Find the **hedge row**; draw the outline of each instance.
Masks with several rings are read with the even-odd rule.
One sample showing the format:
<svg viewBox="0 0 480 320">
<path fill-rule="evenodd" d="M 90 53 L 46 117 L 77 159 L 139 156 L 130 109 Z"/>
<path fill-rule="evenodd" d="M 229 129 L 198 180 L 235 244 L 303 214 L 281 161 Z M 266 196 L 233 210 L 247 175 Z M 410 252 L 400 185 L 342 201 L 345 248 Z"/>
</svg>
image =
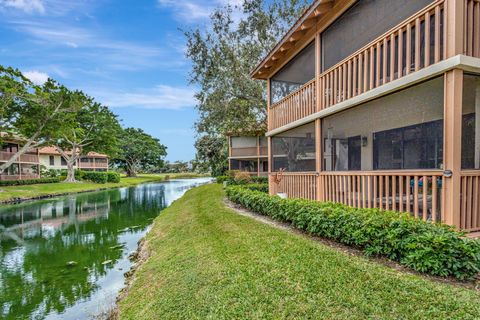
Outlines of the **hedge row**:
<svg viewBox="0 0 480 320">
<path fill-rule="evenodd" d="M 216 182 L 222 184 L 226 181 L 229 185 L 233 185 L 242 184 L 235 180 L 235 178 L 230 176 L 225 175 L 223 176 L 217 176 L 216 178 Z M 250 178 L 250 182 L 252 183 L 259 184 L 268 184 L 268 177 L 263 177 L 251 176 Z"/>
<path fill-rule="evenodd" d="M 362 248 L 367 255 L 373 255 L 384 256 L 414 270 L 438 276 L 452 276 L 462 280 L 474 279 L 480 273 L 480 240 L 464 238 L 462 233 L 456 231 L 451 227 L 441 224 L 435 224 L 412 218 L 409 214 L 375 209 L 359 209 L 346 206 L 342 204 L 295 199 L 284 199 L 240 186 L 229 186 L 226 191 L 227 195 L 230 200 L 258 213 L 280 220 L 292 223 L 296 227 L 312 234 L 337 241 L 344 244 Z"/>
<path fill-rule="evenodd" d="M 120 174 L 116 172 L 112 172 L 90 171 L 86 171 L 76 170 L 75 175 L 77 179 L 90 181 L 96 183 L 105 183 L 109 182 L 114 183 L 119 183 L 120 181 Z"/>
<path fill-rule="evenodd" d="M 0 181 L 0 186 L 8 186 L 25 185 L 38 184 L 53 183 L 57 183 L 61 180 L 58 178 L 40 178 L 36 179 L 16 180 L 10 180 Z"/>
<path fill-rule="evenodd" d="M 254 184 L 249 184 L 243 185 L 243 187 L 249 190 L 262 192 L 263 193 L 268 193 L 269 191 L 269 187 L 268 183 L 252 183 Z"/>
</svg>

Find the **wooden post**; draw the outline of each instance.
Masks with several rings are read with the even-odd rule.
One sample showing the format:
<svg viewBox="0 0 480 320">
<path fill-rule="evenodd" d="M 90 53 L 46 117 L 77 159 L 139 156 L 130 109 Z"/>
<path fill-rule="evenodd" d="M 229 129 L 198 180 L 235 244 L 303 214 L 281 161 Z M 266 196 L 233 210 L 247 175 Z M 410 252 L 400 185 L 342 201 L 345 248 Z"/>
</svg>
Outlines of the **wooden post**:
<svg viewBox="0 0 480 320">
<path fill-rule="evenodd" d="M 445 5 L 446 25 L 445 23 L 446 31 L 446 41 L 445 46 L 446 58 L 449 58 L 459 54 L 464 54 L 464 12 L 465 0 L 446 0 Z"/>
<path fill-rule="evenodd" d="M 259 178 L 260 174 L 260 136 L 257 136 L 257 142 L 256 140 L 257 144 L 257 175 Z"/>
<path fill-rule="evenodd" d="M 461 157 L 462 113 L 463 75 L 463 71 L 458 69 L 445 72 L 444 107 L 444 170 L 450 170 L 453 176 L 444 178 L 444 183 L 442 199 L 442 219 L 445 223 L 459 227 L 460 226 L 461 176 Z M 464 0 L 445 0 L 445 17 L 446 41 L 444 51 L 446 55 L 446 59 L 463 53 L 464 29 Z"/>
<path fill-rule="evenodd" d="M 446 177 L 444 180 L 442 208 L 443 213 L 442 218 L 445 223 L 456 226 L 460 226 L 460 203 L 461 197 L 460 193 L 461 187 L 461 157 L 462 117 L 462 102 L 463 80 L 463 71 L 459 69 L 455 69 L 447 72 L 445 76 L 444 121 L 444 170 L 448 170 L 452 173 L 451 177 Z"/>
<path fill-rule="evenodd" d="M 320 174 L 322 170 L 322 142 L 321 119 L 315 119 L 315 140 L 316 160 L 317 184 L 316 196 L 316 200 L 323 201 L 324 187 Z M 317 33 L 315 37 L 315 71 L 316 93 L 316 110 L 317 112 L 321 110 L 321 98 L 323 93 L 321 90 L 320 80 L 321 70 L 321 38 L 320 33 Z"/>
<path fill-rule="evenodd" d="M 231 156 L 232 152 L 231 147 L 231 137 L 229 136 L 227 137 L 228 143 L 228 169 L 230 172 L 231 168 Z"/>
<path fill-rule="evenodd" d="M 272 147 L 271 143 L 272 138 L 270 136 L 267 138 L 268 152 L 268 169 L 269 187 L 269 191 L 270 195 L 273 195 L 274 188 L 273 188 L 271 179 L 270 175 L 272 172 L 272 164 L 273 160 L 272 155 Z"/>
</svg>

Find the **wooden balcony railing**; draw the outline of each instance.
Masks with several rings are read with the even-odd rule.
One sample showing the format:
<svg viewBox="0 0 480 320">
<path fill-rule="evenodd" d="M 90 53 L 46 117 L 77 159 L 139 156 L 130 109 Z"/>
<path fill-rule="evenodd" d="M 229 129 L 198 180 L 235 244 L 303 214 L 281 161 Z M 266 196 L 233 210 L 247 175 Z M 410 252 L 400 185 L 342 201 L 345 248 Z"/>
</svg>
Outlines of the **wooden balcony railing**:
<svg viewBox="0 0 480 320">
<path fill-rule="evenodd" d="M 268 147 L 266 146 L 264 147 L 260 147 L 260 156 L 267 156 L 268 154 Z"/>
<path fill-rule="evenodd" d="M 361 208 L 375 208 L 405 212 L 410 212 L 417 218 L 434 222 L 442 220 L 441 197 L 441 192 L 443 184 L 443 173 L 439 171 L 367 171 L 363 172 L 320 172 L 320 189 L 324 191 L 320 196 L 323 200 L 343 203 L 350 206 Z"/>
<path fill-rule="evenodd" d="M 465 0 L 465 8 L 464 31 L 464 50 L 465 54 L 471 56 L 475 57 L 480 58 L 480 0 Z"/>
<path fill-rule="evenodd" d="M 278 102 L 271 106 L 269 117 L 269 131 L 292 122 L 303 118 L 314 113 L 316 110 L 316 87 L 315 78 L 305 84 L 299 89 L 291 93 Z"/>
<path fill-rule="evenodd" d="M 426 67 L 445 58 L 444 47 L 446 33 L 444 29 L 444 1 L 437 1 L 419 12 L 395 28 L 386 33 L 355 53 L 321 74 L 318 80 L 321 94 L 320 101 L 320 109 L 324 109 L 373 89 Z"/>
<path fill-rule="evenodd" d="M 108 168 L 108 163 L 106 162 L 79 162 L 79 168 Z"/>
<path fill-rule="evenodd" d="M 471 171 L 462 171 L 461 176 L 461 189 L 460 193 L 461 195 L 460 218 L 460 228 L 466 231 L 471 232 L 480 231 L 480 170 L 473 170 Z"/>
<path fill-rule="evenodd" d="M 0 179 L 1 181 L 10 180 L 17 180 L 36 179 L 41 177 L 37 174 L 29 174 L 25 175 L 0 175 Z"/>
<path fill-rule="evenodd" d="M 274 174 L 271 174 L 270 179 L 270 190 L 272 194 L 276 194 L 281 192 L 286 193 L 288 198 L 301 198 L 305 199 L 316 200 L 317 190 L 317 173 L 284 173 L 279 184 L 273 183 L 273 178 Z"/>
<path fill-rule="evenodd" d="M 37 154 L 30 154 L 26 153 L 28 154 L 24 154 L 19 157 L 16 162 L 37 163 L 39 162 L 39 159 Z M 13 157 L 15 153 L 11 152 L 0 151 L 0 161 L 7 161 Z"/>
<path fill-rule="evenodd" d="M 258 152 L 257 147 L 247 147 L 243 148 L 231 148 L 231 156 L 234 157 L 247 157 L 251 156 L 252 157 L 256 157 Z"/>
</svg>

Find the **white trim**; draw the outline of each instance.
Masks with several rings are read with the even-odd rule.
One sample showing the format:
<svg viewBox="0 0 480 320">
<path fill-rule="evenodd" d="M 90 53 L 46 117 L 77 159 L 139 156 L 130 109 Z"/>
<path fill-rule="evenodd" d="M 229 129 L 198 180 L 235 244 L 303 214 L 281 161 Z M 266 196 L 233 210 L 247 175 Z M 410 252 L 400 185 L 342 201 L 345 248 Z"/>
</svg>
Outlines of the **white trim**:
<svg viewBox="0 0 480 320">
<path fill-rule="evenodd" d="M 458 55 L 445 60 L 418 71 L 405 76 L 352 98 L 293 122 L 270 131 L 266 133 L 266 136 L 272 136 L 294 128 L 300 126 L 345 110 L 403 89 L 418 83 L 440 75 L 452 69 L 461 69 L 470 72 L 480 72 L 480 59 L 463 55 Z"/>
</svg>

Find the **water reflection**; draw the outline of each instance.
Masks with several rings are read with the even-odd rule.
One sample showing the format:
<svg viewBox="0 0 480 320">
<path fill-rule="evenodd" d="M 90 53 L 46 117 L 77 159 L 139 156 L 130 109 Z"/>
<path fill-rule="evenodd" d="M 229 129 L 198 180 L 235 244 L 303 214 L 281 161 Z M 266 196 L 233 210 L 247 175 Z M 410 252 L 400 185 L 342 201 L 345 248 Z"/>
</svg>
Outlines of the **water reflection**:
<svg viewBox="0 0 480 320">
<path fill-rule="evenodd" d="M 127 258 L 129 252 L 136 249 L 137 242 L 145 233 L 148 226 L 163 208 L 179 197 L 188 189 L 195 185 L 209 181 L 206 179 L 189 179 L 156 184 L 148 184 L 135 187 L 82 194 L 55 199 L 0 207 L 0 318 L 57 318 L 83 319 L 102 311 L 99 306 L 111 305 L 116 294 L 123 284 L 123 273 L 129 269 L 130 263 Z"/>
</svg>

